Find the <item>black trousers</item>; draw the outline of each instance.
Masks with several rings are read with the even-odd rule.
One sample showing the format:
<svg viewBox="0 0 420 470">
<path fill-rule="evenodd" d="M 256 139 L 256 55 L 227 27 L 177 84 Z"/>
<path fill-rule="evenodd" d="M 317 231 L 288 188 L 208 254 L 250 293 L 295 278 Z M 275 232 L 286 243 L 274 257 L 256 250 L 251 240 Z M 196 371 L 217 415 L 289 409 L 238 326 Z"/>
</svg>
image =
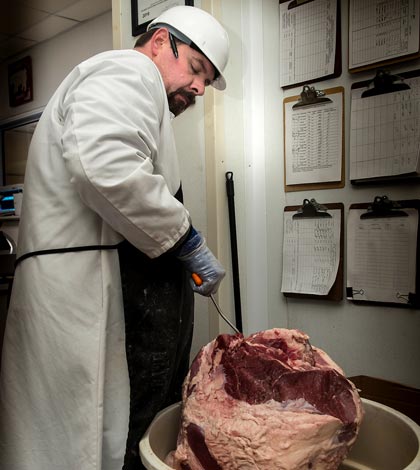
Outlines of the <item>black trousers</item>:
<svg viewBox="0 0 420 470">
<path fill-rule="evenodd" d="M 193 332 L 194 304 L 194 295 L 189 283 L 189 275 L 178 260 L 172 254 L 165 254 L 158 258 L 152 260 L 127 242 L 123 242 L 119 247 L 119 255 L 123 294 L 126 330 L 126 350 L 130 383 L 130 416 L 126 451 L 123 470 L 135 470 L 144 469 L 139 457 L 139 441 L 158 411 L 180 400 L 182 383 L 189 369 L 189 357 Z"/>
</svg>

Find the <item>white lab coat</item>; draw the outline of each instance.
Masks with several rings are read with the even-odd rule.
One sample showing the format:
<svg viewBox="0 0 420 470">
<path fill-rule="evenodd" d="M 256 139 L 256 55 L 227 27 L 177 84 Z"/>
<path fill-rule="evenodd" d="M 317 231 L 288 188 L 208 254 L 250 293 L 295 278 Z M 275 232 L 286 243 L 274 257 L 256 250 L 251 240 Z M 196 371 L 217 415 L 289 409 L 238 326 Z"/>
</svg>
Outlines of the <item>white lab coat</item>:
<svg viewBox="0 0 420 470">
<path fill-rule="evenodd" d="M 165 89 L 160 74 L 151 60 L 136 50 L 104 52 L 78 65 L 61 84 L 44 111 L 33 138 L 28 160 L 17 256 L 38 250 L 95 245 L 113 245 L 125 239 L 150 257 L 156 257 L 168 250 L 185 234 L 189 226 L 188 212 L 173 196 L 181 184 Z M 24 260 L 17 267 L 5 334 L 0 386 L 0 468 L 7 470 L 115 470 L 122 468 L 127 435 L 129 387 L 125 349 L 124 319 L 118 255 L 115 249 L 35 256 Z"/>
</svg>

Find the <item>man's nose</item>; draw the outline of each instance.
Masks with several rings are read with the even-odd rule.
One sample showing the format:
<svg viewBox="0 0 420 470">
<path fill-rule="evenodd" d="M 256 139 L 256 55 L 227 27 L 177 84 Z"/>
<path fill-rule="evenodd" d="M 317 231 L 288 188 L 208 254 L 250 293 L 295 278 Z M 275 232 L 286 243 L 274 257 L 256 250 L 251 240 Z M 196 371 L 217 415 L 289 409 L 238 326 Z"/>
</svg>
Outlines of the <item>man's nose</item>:
<svg viewBox="0 0 420 470">
<path fill-rule="evenodd" d="M 205 84 L 204 80 L 200 79 L 201 78 L 196 78 L 192 84 L 191 88 L 196 95 L 200 96 L 204 95 L 205 89 Z"/>
</svg>

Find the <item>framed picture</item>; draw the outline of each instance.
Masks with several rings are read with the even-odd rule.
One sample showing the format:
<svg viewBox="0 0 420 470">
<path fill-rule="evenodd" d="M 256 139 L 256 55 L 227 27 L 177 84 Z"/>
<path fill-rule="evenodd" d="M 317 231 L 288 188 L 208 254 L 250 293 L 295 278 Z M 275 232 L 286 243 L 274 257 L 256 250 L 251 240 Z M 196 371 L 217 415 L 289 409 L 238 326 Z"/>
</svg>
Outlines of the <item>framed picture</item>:
<svg viewBox="0 0 420 470">
<path fill-rule="evenodd" d="M 147 0 L 131 0 L 132 33 L 132 36 L 137 36 L 145 32 L 146 32 L 149 23 L 159 16 L 163 12 L 172 7 L 182 5 L 188 5 L 193 6 L 193 0 L 163 0 L 159 1 L 153 0 L 145 1 Z"/>
<path fill-rule="evenodd" d="M 8 69 L 9 106 L 15 107 L 31 101 L 33 100 L 32 68 L 31 56 L 27 56 L 17 61 L 9 64 Z"/>
</svg>

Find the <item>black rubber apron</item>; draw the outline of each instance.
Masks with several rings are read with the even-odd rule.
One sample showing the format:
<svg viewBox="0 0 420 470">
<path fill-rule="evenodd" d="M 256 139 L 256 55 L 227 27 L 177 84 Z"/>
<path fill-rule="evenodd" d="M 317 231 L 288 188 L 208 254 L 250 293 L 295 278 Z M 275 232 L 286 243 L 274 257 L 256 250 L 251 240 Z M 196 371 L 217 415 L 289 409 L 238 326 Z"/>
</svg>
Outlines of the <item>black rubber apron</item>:
<svg viewBox="0 0 420 470">
<path fill-rule="evenodd" d="M 141 464 L 139 453 L 139 442 L 157 412 L 167 406 L 180 400 L 182 383 L 189 369 L 189 356 L 193 331 L 194 305 L 194 295 L 189 283 L 190 276 L 176 257 L 170 254 L 165 254 L 152 260 L 126 241 L 118 246 L 124 306 L 126 338 L 126 350 L 130 383 L 130 411 L 128 435 L 123 470 L 137 470 L 146 468 Z M 182 189 L 175 195 L 182 203 Z"/>
</svg>

